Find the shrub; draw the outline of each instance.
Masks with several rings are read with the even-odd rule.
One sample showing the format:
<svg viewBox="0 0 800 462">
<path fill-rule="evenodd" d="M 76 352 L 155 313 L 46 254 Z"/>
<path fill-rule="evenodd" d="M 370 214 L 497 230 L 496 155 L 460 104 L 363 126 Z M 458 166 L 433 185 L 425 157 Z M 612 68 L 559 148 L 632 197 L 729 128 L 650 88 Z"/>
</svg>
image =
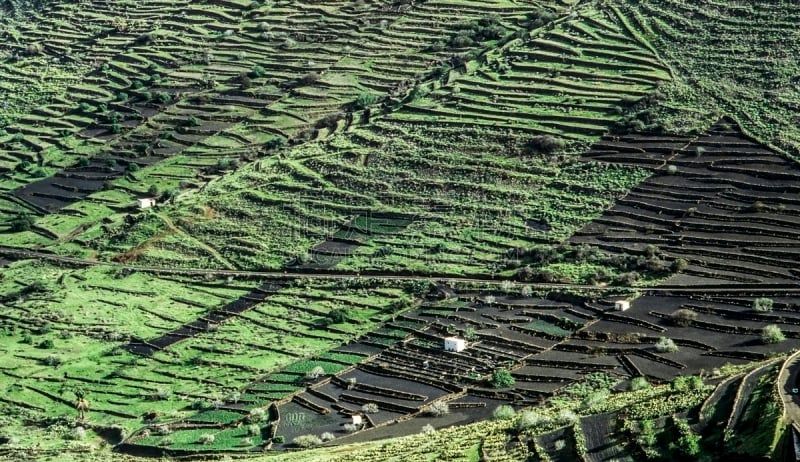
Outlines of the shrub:
<svg viewBox="0 0 800 462">
<path fill-rule="evenodd" d="M 686 379 L 687 388 L 690 390 L 702 390 L 705 385 L 701 377 L 697 376 L 691 376 Z"/>
<path fill-rule="evenodd" d="M 320 445 L 323 441 L 319 436 L 311 434 L 303 435 L 294 438 L 293 443 L 299 447 L 303 448 L 307 448 Z"/>
<path fill-rule="evenodd" d="M 29 44 L 26 48 L 26 54 L 29 55 L 38 55 L 38 54 L 42 53 L 42 47 L 40 44 L 34 43 L 33 44 Z"/>
<path fill-rule="evenodd" d="M 277 435 L 273 437 L 272 440 L 274 443 L 281 444 L 285 442 L 285 437 L 282 435 Z"/>
<path fill-rule="evenodd" d="M 679 273 L 685 271 L 688 266 L 688 262 L 684 259 L 683 258 L 679 258 L 674 260 L 671 264 L 670 268 L 671 272 L 675 273 Z"/>
<path fill-rule="evenodd" d="M 635 377 L 631 380 L 630 387 L 630 391 L 635 391 L 645 389 L 650 387 L 650 384 L 645 377 Z"/>
<path fill-rule="evenodd" d="M 376 103 L 378 101 L 378 97 L 371 93 L 366 92 L 359 94 L 355 102 L 356 109 L 363 109 L 371 105 Z"/>
<path fill-rule="evenodd" d="M 49 366 L 57 367 L 62 364 L 62 358 L 56 355 L 50 355 L 45 358 L 42 361 L 43 364 Z"/>
<path fill-rule="evenodd" d="M 156 98 L 160 103 L 165 104 L 169 103 L 172 99 L 171 95 L 166 92 L 162 91 L 156 93 Z"/>
<path fill-rule="evenodd" d="M 761 338 L 763 343 L 768 344 L 772 344 L 779 343 L 785 340 L 785 337 L 780 328 L 776 325 L 768 325 L 763 328 Z"/>
<path fill-rule="evenodd" d="M 199 443 L 207 445 L 209 444 L 213 444 L 215 440 L 215 434 L 206 433 L 205 434 L 201 434 L 198 440 Z"/>
<path fill-rule="evenodd" d="M 529 153 L 550 154 L 563 150 L 567 144 L 562 139 L 549 135 L 543 135 L 541 136 L 537 136 L 531 139 L 526 145 L 526 149 Z"/>
<path fill-rule="evenodd" d="M 34 222 L 30 216 L 26 214 L 21 214 L 16 217 L 12 220 L 10 224 L 10 228 L 12 232 L 22 232 L 30 230 Z"/>
<path fill-rule="evenodd" d="M 593 408 L 600 405 L 604 403 L 610 394 L 608 390 L 605 389 L 601 390 L 595 391 L 587 395 L 582 404 L 585 409 Z"/>
<path fill-rule="evenodd" d="M 325 432 L 320 435 L 320 440 L 321 438 L 322 442 L 326 442 L 331 441 L 335 439 L 335 435 L 333 433 L 329 432 Z"/>
<path fill-rule="evenodd" d="M 376 403 L 365 403 L 361 408 L 363 412 L 369 414 L 373 414 L 379 412 L 380 409 Z"/>
<path fill-rule="evenodd" d="M 263 421 L 266 413 L 264 409 L 260 408 L 255 408 L 250 410 L 249 414 L 247 417 L 247 421 L 251 423 L 255 423 Z"/>
<path fill-rule="evenodd" d="M 527 285 L 522 287 L 521 292 L 520 292 L 522 297 L 529 297 L 531 296 L 533 291 L 531 287 Z"/>
<path fill-rule="evenodd" d="M 574 424 L 577 420 L 577 415 L 572 411 L 568 409 L 563 409 L 557 414 L 556 420 L 559 424 L 564 425 L 570 425 Z"/>
<path fill-rule="evenodd" d="M 266 73 L 266 70 L 261 66 L 259 65 L 255 65 L 249 74 L 250 77 L 255 78 L 259 78 L 263 77 Z"/>
<path fill-rule="evenodd" d="M 514 409 L 511 405 L 499 405 L 493 412 L 493 418 L 497 420 L 507 420 L 512 419 L 516 415 L 516 411 Z"/>
<path fill-rule="evenodd" d="M 50 349 L 54 348 L 54 342 L 50 339 L 46 339 L 39 343 L 38 348 L 45 349 Z"/>
<path fill-rule="evenodd" d="M 421 433 L 426 434 L 435 432 L 435 428 L 430 424 L 427 424 L 421 428 Z"/>
<path fill-rule="evenodd" d="M 658 341 L 656 342 L 655 347 L 656 351 L 661 353 L 674 352 L 678 350 L 677 346 L 672 339 L 664 337 L 660 337 Z"/>
<path fill-rule="evenodd" d="M 307 373 L 306 377 L 312 379 L 316 379 L 323 375 L 325 375 L 325 371 L 323 367 L 320 366 L 316 366 Z"/>
<path fill-rule="evenodd" d="M 527 410 L 520 413 L 517 422 L 517 429 L 520 431 L 549 423 L 549 419 L 542 416 L 536 412 L 531 410 Z"/>
<path fill-rule="evenodd" d="M 344 323 L 348 321 L 348 313 L 346 309 L 341 308 L 337 308 L 332 310 L 327 314 L 326 318 L 327 324 L 339 324 Z"/>
<path fill-rule="evenodd" d="M 757 298 L 753 301 L 752 306 L 753 310 L 760 312 L 768 312 L 772 311 L 773 307 L 773 300 L 769 298 L 765 297 Z"/>
<path fill-rule="evenodd" d="M 691 324 L 697 317 L 697 313 L 691 310 L 687 309 L 678 309 L 671 314 L 670 318 L 673 323 L 678 326 L 685 327 Z"/>
<path fill-rule="evenodd" d="M 359 430 L 359 425 L 358 425 L 351 423 L 346 423 L 348 424 L 344 424 L 343 429 L 348 433 L 353 433 Z"/>
<path fill-rule="evenodd" d="M 491 382 L 494 388 L 508 388 L 514 386 L 515 382 L 514 378 L 508 370 L 502 369 L 498 369 L 493 372 Z"/>
<path fill-rule="evenodd" d="M 319 81 L 321 77 L 317 72 L 309 72 L 303 76 L 299 79 L 299 83 L 302 85 L 312 85 Z"/>
<path fill-rule="evenodd" d="M 689 385 L 688 378 L 684 376 L 676 376 L 671 383 L 671 387 L 674 391 L 683 392 L 689 390 Z"/>
<path fill-rule="evenodd" d="M 449 414 L 449 406 L 446 402 L 442 401 L 437 401 L 433 403 L 428 409 L 426 414 L 436 417 L 440 417 Z"/>
</svg>

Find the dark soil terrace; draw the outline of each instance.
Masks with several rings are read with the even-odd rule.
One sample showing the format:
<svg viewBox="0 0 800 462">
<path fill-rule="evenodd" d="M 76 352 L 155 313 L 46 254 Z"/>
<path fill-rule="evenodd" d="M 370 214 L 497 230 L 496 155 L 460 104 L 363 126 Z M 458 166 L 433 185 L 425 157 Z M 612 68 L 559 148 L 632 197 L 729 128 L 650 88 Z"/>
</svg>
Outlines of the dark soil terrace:
<svg viewBox="0 0 800 462">
<path fill-rule="evenodd" d="M 589 159 L 618 163 L 646 165 L 654 169 L 654 175 L 634 189 L 601 217 L 577 233 L 570 241 L 576 244 L 586 243 L 617 253 L 641 253 L 647 243 L 655 245 L 670 258 L 683 258 L 690 264 L 684 274 L 675 280 L 691 282 L 687 275 L 723 282 L 783 283 L 799 281 L 796 263 L 800 250 L 800 201 L 795 197 L 800 190 L 800 166 L 745 137 L 731 120 L 722 119 L 705 134 L 692 139 L 670 140 L 655 146 L 652 137 L 630 136 L 618 138 L 608 136 L 585 156 Z"/>
<path fill-rule="evenodd" d="M 389 331 L 405 331 L 406 337 L 313 392 L 300 394 L 307 400 L 341 415 L 336 422 L 308 433 L 318 433 L 344 422 L 366 402 L 377 403 L 381 411 L 369 416 L 378 428 L 346 438 L 342 442 L 371 440 L 386 435 L 388 430 L 418 432 L 425 420 L 415 416 L 411 422 L 380 427 L 402 416 L 424 411 L 425 405 L 436 399 L 448 401 L 457 415 L 430 421 L 436 427 L 452 423 L 465 423 L 487 417 L 498 404 L 507 403 L 517 406 L 534 405 L 591 372 L 602 372 L 624 379 L 642 375 L 655 382 L 669 381 L 676 376 L 707 373 L 726 364 L 741 364 L 766 357 L 772 353 L 800 347 L 800 298 L 776 296 L 774 312 L 755 314 L 750 308 L 753 298 L 723 294 L 700 296 L 645 295 L 633 301 L 631 308 L 624 312 L 612 311 L 612 300 L 567 303 L 535 298 L 497 297 L 497 305 L 489 306 L 473 296 L 449 291 L 450 300 L 430 300 L 421 307 L 385 325 Z M 551 338 L 547 332 L 517 329 L 538 318 L 543 319 L 570 309 L 578 309 L 593 316 L 566 338 Z M 462 353 L 442 352 L 443 337 L 459 336 L 468 328 L 474 328 L 480 320 L 484 323 L 475 330 L 477 336 Z M 516 380 L 513 389 L 492 389 L 485 379 L 497 367 L 510 367 Z M 767 324 L 778 324 L 788 339 L 778 344 L 766 345 L 760 341 L 761 328 Z M 625 447 L 600 444 L 603 435 L 593 435 L 591 454 L 599 460 Z M 669 315 L 681 307 L 697 313 L 697 318 L 685 326 L 676 326 Z M 673 339 L 678 346 L 677 352 L 663 353 L 656 350 L 654 344 L 661 336 Z M 368 388 L 347 390 L 346 381 L 351 378 Z M 598 431 L 612 434 L 613 429 L 610 423 Z M 425 400 L 413 399 L 411 395 L 423 395 Z M 320 414 L 305 406 L 305 412 Z M 361 343 L 370 342 L 368 335 Z"/>
</svg>

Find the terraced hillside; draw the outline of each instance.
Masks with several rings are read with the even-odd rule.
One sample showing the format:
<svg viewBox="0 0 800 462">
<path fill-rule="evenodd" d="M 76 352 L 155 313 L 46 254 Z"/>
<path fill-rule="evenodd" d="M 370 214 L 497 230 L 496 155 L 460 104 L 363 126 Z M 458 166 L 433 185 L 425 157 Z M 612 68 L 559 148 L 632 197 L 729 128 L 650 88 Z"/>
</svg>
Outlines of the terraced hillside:
<svg viewBox="0 0 800 462">
<path fill-rule="evenodd" d="M 446 81 L 419 82 L 410 96 L 428 93 L 385 116 L 373 116 L 369 127 L 350 127 L 348 131 L 286 151 L 282 156 L 260 160 L 212 184 L 179 209 L 171 221 L 239 266 L 247 269 L 313 266 L 345 269 L 453 273 L 489 273 L 507 249 L 563 240 L 608 205 L 610 201 L 644 178 L 644 170 L 579 163 L 570 158 L 543 156 L 535 143 L 546 135 L 573 142 L 576 150 L 593 135 L 607 130 L 618 115 L 615 108 L 626 99 L 635 99 L 670 76 L 649 50 L 612 18 L 589 11 L 586 15 L 512 41 L 478 61 L 442 74 Z M 184 260 L 179 254 L 165 261 L 163 248 L 181 248 L 168 231 L 163 239 L 150 240 L 154 230 L 132 241 L 139 228 L 135 225 L 124 230 L 127 240 L 121 243 L 100 241 L 91 244 L 116 253 L 138 247 L 145 263 L 181 265 Z M 553 52 L 577 43 L 582 51 L 569 59 L 566 52 Z M 580 82 L 592 80 L 599 89 Z"/>
<path fill-rule="evenodd" d="M 53 1 L 15 1 L 0 23 L 0 234 L 0 387 L 0 457 L 74 460 L 118 457 L 256 458 L 255 451 L 324 448 L 273 456 L 275 460 L 688 460 L 780 459 L 787 452 L 788 378 L 797 376 L 782 356 L 800 345 L 796 232 L 797 166 L 785 152 L 795 152 L 794 9 L 787 1 L 757 6 L 675 1 L 359 0 Z M 466 339 L 464 351 L 443 352 L 446 337 Z M 140 207 L 136 199 L 155 199 L 155 207 Z"/>
</svg>

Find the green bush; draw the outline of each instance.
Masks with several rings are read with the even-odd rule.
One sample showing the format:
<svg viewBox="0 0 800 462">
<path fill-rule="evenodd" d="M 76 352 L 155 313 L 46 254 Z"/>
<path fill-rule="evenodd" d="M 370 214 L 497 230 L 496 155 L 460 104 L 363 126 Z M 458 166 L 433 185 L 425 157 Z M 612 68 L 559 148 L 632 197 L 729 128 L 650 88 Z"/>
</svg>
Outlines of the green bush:
<svg viewBox="0 0 800 462">
<path fill-rule="evenodd" d="M 674 352 L 678 351 L 678 347 L 673 340 L 665 337 L 660 337 L 658 341 L 656 342 L 655 347 L 656 351 L 662 353 Z"/>
<path fill-rule="evenodd" d="M 760 312 L 768 312 L 772 311 L 773 307 L 773 299 L 765 297 L 757 298 L 753 301 L 752 306 L 753 310 Z"/>
<path fill-rule="evenodd" d="M 772 344 L 779 343 L 785 340 L 786 338 L 779 327 L 776 325 L 768 325 L 763 328 L 761 336 L 762 342 L 766 344 Z"/>
<path fill-rule="evenodd" d="M 359 94 L 355 102 L 356 109 L 363 109 L 369 106 L 374 104 L 378 101 L 378 97 L 371 93 L 366 92 Z"/>
<path fill-rule="evenodd" d="M 494 388 L 508 388 L 514 386 L 515 382 L 514 378 L 508 370 L 502 369 L 498 369 L 493 372 L 491 382 Z"/>
<path fill-rule="evenodd" d="M 319 436 L 311 434 L 303 435 L 294 438 L 293 443 L 297 446 L 301 448 L 307 448 L 320 445 L 324 442 L 322 440 Z"/>
<path fill-rule="evenodd" d="M 21 214 L 16 217 L 11 221 L 10 226 L 10 230 L 13 232 L 22 232 L 30 230 L 34 222 L 30 216 L 26 214 Z"/>
<path fill-rule="evenodd" d="M 499 405 L 493 412 L 493 418 L 497 420 L 507 420 L 512 419 L 516 415 L 516 411 L 514 409 L 511 405 Z"/>
<path fill-rule="evenodd" d="M 650 384 L 645 377 L 635 377 L 631 380 L 630 387 L 630 391 L 635 391 L 645 389 L 650 387 Z"/>
</svg>

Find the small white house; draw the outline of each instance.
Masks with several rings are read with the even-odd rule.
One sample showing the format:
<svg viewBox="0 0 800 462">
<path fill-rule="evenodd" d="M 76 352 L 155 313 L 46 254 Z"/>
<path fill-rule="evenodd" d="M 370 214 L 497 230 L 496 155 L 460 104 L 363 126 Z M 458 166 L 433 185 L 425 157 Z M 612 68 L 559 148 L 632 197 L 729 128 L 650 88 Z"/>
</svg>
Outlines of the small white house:
<svg viewBox="0 0 800 462">
<path fill-rule="evenodd" d="M 359 425 L 359 426 L 363 424 L 362 416 L 360 415 L 353 415 L 351 416 L 352 420 L 352 424 L 355 425 Z"/>
<path fill-rule="evenodd" d="M 626 300 L 616 300 L 614 306 L 616 311 L 625 311 L 629 309 L 630 307 L 630 301 Z"/>
<path fill-rule="evenodd" d="M 137 205 L 139 209 L 146 209 L 152 207 L 156 205 L 156 199 L 152 198 L 140 198 L 138 199 L 137 200 Z"/>
<path fill-rule="evenodd" d="M 449 337 L 444 339 L 444 351 L 459 352 L 463 351 L 466 347 L 466 343 L 464 339 L 459 338 L 455 337 Z"/>
</svg>

